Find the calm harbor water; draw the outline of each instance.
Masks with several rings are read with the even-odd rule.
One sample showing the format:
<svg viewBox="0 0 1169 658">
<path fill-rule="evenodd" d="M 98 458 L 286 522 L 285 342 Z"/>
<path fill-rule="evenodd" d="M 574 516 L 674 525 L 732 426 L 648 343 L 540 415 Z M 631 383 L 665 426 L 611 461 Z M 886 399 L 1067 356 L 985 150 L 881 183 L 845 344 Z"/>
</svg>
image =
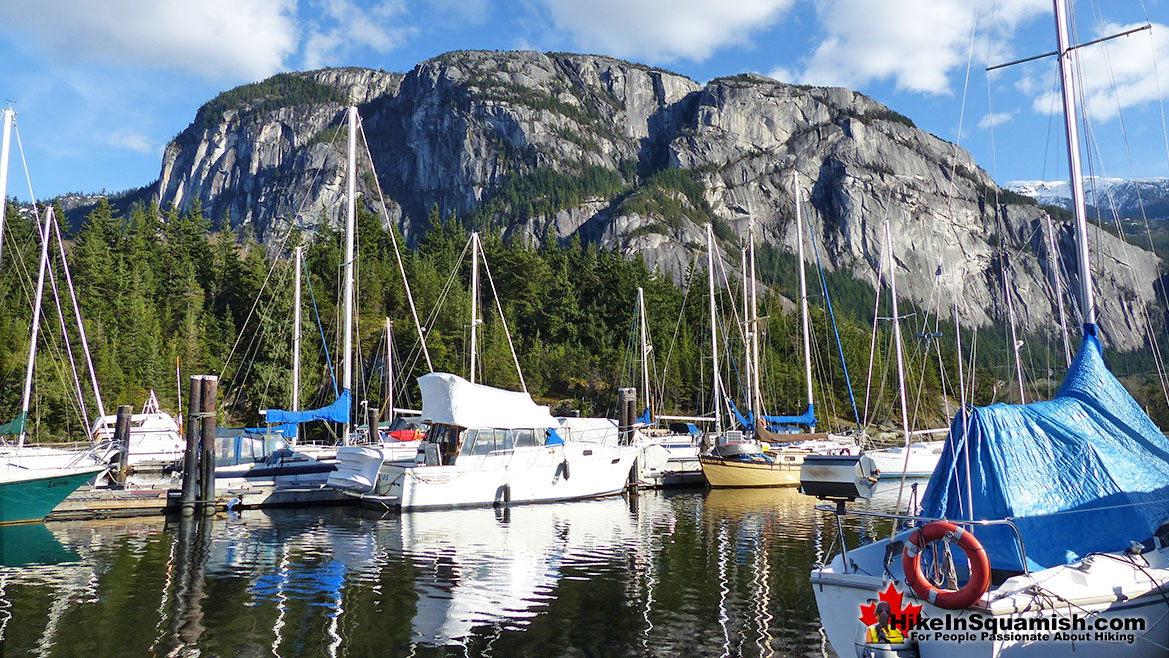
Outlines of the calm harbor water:
<svg viewBox="0 0 1169 658">
<path fill-rule="evenodd" d="M 790 489 L 653 491 L 593 501 L 516 507 L 506 510 L 477 509 L 378 516 L 352 508 L 254 511 L 194 523 L 156 517 L 22 526 L 0 529 L 0 651 L 3 656 L 803 656 L 834 655 L 821 632 L 807 572 L 835 550 L 836 524 L 831 514 L 814 510 L 815 501 Z M 851 520 L 845 528 L 850 544 L 888 529 L 870 521 Z M 886 487 L 871 506 L 891 509 L 897 491 Z"/>
</svg>

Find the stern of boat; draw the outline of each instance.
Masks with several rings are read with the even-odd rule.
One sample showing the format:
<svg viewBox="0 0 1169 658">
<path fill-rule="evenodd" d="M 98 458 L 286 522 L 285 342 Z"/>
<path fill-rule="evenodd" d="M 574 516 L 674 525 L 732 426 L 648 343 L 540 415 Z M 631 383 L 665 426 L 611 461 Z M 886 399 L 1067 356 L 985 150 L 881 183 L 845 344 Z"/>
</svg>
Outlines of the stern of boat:
<svg viewBox="0 0 1169 658">
<path fill-rule="evenodd" d="M 353 493 L 376 493 L 375 488 L 379 480 L 379 473 L 383 464 L 386 460 L 384 453 L 378 448 L 367 446 L 345 446 L 337 450 L 336 470 L 329 473 L 326 485 L 335 489 Z"/>
</svg>

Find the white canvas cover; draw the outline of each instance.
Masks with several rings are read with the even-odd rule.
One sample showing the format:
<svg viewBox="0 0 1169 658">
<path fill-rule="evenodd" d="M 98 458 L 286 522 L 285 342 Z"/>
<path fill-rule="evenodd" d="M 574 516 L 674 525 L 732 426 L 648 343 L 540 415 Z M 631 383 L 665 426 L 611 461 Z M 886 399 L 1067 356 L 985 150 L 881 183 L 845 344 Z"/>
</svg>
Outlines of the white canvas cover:
<svg viewBox="0 0 1169 658">
<path fill-rule="evenodd" d="M 596 442 L 611 441 L 615 442 L 618 437 L 618 428 L 617 423 L 614 419 L 586 417 L 579 418 L 559 418 L 563 429 L 562 436 L 566 441 L 577 441 Z"/>
<path fill-rule="evenodd" d="M 427 422 L 452 425 L 468 428 L 524 429 L 556 428 L 560 425 L 551 415 L 548 407 L 537 405 L 527 393 L 510 391 L 472 383 L 456 375 L 445 373 L 429 373 L 418 378 L 422 396 L 422 421 Z"/>
</svg>

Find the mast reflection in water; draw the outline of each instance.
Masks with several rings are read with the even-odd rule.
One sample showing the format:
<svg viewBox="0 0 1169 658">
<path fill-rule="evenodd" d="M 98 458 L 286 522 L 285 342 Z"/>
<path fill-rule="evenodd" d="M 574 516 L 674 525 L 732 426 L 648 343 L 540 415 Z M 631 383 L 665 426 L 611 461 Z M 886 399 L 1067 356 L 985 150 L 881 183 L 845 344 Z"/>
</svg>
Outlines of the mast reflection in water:
<svg viewBox="0 0 1169 658">
<path fill-rule="evenodd" d="M 813 510 L 815 501 L 788 489 L 645 492 L 595 501 L 489 509 L 425 512 L 376 518 L 352 508 L 258 511 L 211 520 L 143 519 L 61 523 L 0 529 L 0 635 L 3 655 L 86 656 L 438 656 L 442 655 L 731 656 L 828 655 L 807 576 L 814 562 L 828 555 L 836 533 L 832 516 Z M 875 536 L 888 530 L 873 526 L 862 530 Z M 851 546 L 860 528 L 849 528 Z"/>
</svg>

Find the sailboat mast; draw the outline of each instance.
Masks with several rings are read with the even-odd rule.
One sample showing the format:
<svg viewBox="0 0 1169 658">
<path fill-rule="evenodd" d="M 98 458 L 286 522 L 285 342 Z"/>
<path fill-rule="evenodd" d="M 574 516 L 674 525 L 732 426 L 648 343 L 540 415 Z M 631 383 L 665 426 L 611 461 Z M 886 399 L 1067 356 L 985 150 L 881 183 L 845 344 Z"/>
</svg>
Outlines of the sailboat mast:
<svg viewBox="0 0 1169 658">
<path fill-rule="evenodd" d="M 906 394 L 904 361 L 902 345 L 902 340 L 897 298 L 891 235 L 888 219 L 884 224 L 885 234 L 885 247 L 889 270 L 889 278 L 891 293 L 892 317 L 899 381 L 900 403 L 902 415 L 902 424 L 905 440 L 906 456 L 908 460 L 908 451 L 910 439 L 908 412 Z M 898 505 L 895 509 L 899 509 L 900 499 Z"/>
<path fill-rule="evenodd" d="M 805 374 L 808 408 L 812 409 L 814 403 L 811 370 L 810 341 L 810 329 L 804 260 L 804 240 L 802 226 L 802 216 L 798 178 L 793 174 L 793 183 L 795 191 L 796 220 L 797 230 L 797 267 L 800 289 L 800 294 Z"/>
<path fill-rule="evenodd" d="M 1088 249 L 1086 215 L 1077 121 L 1075 109 L 1074 84 L 1072 65 L 1072 50 L 1069 45 L 1068 28 L 1068 16 L 1066 0 L 1053 0 L 1057 37 L 1057 45 L 1068 152 L 1069 173 L 1072 196 L 1072 208 L 1075 219 L 1077 258 L 1080 282 L 1080 302 L 1085 334 L 1096 334 L 1096 307 L 1092 284 Z"/>
<path fill-rule="evenodd" d="M 386 316 L 385 320 L 386 336 L 386 355 L 385 359 L 386 381 L 386 403 L 388 410 L 388 419 L 392 424 L 394 411 L 393 404 L 393 370 L 392 347 L 392 324 L 390 318 Z"/>
<path fill-rule="evenodd" d="M 707 227 L 708 259 L 708 276 L 712 358 L 713 382 L 713 393 L 715 428 L 716 434 L 722 434 L 722 425 L 720 409 L 721 399 L 718 353 L 718 345 L 716 321 L 714 277 L 714 239 L 712 227 L 708 223 Z"/>
<path fill-rule="evenodd" d="M 647 324 L 643 290 L 640 286 L 638 289 L 638 301 L 641 349 L 642 360 L 642 389 L 646 407 L 649 411 L 651 420 L 653 416 L 652 409 L 652 403 L 649 385 L 649 377 L 648 360 L 649 350 L 647 332 Z"/>
<path fill-rule="evenodd" d="M 99 418 L 104 418 L 106 414 L 104 404 L 93 363 L 92 355 L 89 347 L 83 319 L 81 313 L 75 287 L 73 283 L 61 236 L 58 222 L 54 221 L 52 226 L 62 264 L 62 268 L 68 288 L 80 339 L 90 377 L 90 382 L 98 410 Z"/>
<path fill-rule="evenodd" d="M 2 253 L 3 233 L 7 202 L 6 191 L 8 172 L 8 165 L 10 149 L 10 135 L 15 112 L 9 107 L 0 112 L 3 116 L 2 123 L 2 142 L 0 142 L 0 253 Z"/>
<path fill-rule="evenodd" d="M 26 369 L 26 376 L 23 390 L 20 432 L 18 446 L 23 447 L 26 435 L 27 421 L 30 404 L 32 379 L 33 375 L 40 320 L 45 275 L 47 267 L 49 235 L 53 214 L 52 207 L 46 209 L 46 214 L 43 228 L 41 232 L 42 244 L 37 285 L 34 302 L 29 350 Z"/>
<path fill-rule="evenodd" d="M 754 405 L 753 383 L 753 364 L 750 347 L 750 334 L 751 330 L 750 317 L 750 308 L 748 274 L 748 264 L 747 247 L 742 247 L 741 252 L 743 325 L 744 342 L 743 342 L 745 385 L 748 409 L 753 417 L 756 412 Z"/>
<path fill-rule="evenodd" d="M 302 246 L 297 246 L 295 250 L 294 303 L 293 352 L 291 406 L 293 412 L 299 411 L 299 386 L 301 342 L 301 305 L 302 283 L 301 275 L 302 269 Z"/>
<path fill-rule="evenodd" d="M 754 411 L 757 416 L 763 412 L 761 397 L 761 373 L 759 351 L 759 320 L 757 308 L 757 284 L 754 231 L 754 221 L 752 216 L 749 222 L 749 238 L 750 296 L 751 309 L 750 328 L 751 357 L 753 374 L 751 392 L 754 402 Z"/>
<path fill-rule="evenodd" d="M 477 327 L 479 323 L 478 313 L 479 287 L 478 233 L 472 233 L 471 237 L 472 247 L 471 304 L 470 347 L 470 361 L 469 380 L 472 384 L 476 382 L 477 336 Z"/>
<path fill-rule="evenodd" d="M 357 108 L 352 106 L 348 108 L 348 164 L 345 266 L 344 308 L 343 382 L 343 390 L 351 394 L 353 374 L 352 369 L 353 300 L 354 292 L 354 259 L 356 174 Z M 344 424 L 342 439 L 344 445 L 349 445 L 349 423 L 350 411 Z"/>
</svg>

